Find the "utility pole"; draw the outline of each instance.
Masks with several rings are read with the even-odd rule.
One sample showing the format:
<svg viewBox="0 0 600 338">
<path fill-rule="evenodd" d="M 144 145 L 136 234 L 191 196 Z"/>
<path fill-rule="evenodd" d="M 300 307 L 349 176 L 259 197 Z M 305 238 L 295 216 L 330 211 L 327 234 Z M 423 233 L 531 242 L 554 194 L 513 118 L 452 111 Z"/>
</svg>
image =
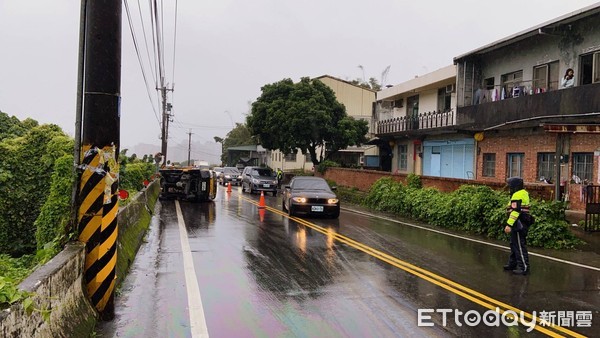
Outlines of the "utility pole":
<svg viewBox="0 0 600 338">
<path fill-rule="evenodd" d="M 78 208 L 77 216 L 79 240 L 86 244 L 85 269 L 83 283 L 87 295 L 102 320 L 111 320 L 114 316 L 114 291 L 116 280 L 117 243 L 118 227 L 117 221 L 118 201 L 118 188 L 120 128 L 121 47 L 122 0 L 105 0 L 103 1 L 87 1 L 85 12 L 85 47 L 83 86 L 83 115 L 81 131 L 81 150 L 82 158 L 78 158 L 79 190 L 76 201 Z"/>
<path fill-rule="evenodd" d="M 191 128 L 188 133 L 189 137 L 188 146 L 188 166 L 192 166 L 190 164 L 191 158 L 190 160 L 191 150 L 191 135 L 194 133 L 190 132 L 193 130 Z"/>
<path fill-rule="evenodd" d="M 161 91 L 162 101 L 162 110 L 163 114 L 162 118 L 162 122 L 161 139 L 162 143 L 161 147 L 161 151 L 163 158 L 163 166 L 166 166 L 167 162 L 167 149 L 168 131 L 168 127 L 170 119 L 171 114 L 170 113 L 172 107 L 170 103 L 167 103 L 167 91 L 172 90 L 163 85 L 161 88 L 157 88 L 157 90 Z M 160 83 L 164 83 L 164 79 L 162 79 Z"/>
</svg>

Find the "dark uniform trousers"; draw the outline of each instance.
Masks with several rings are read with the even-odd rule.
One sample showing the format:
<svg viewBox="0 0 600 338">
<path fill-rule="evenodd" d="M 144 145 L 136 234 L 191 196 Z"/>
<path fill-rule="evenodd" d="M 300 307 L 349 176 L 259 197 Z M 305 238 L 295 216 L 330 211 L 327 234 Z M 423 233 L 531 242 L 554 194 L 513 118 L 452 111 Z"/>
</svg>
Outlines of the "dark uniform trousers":
<svg viewBox="0 0 600 338">
<path fill-rule="evenodd" d="M 510 243 L 511 253 L 509 257 L 508 265 L 515 268 L 520 269 L 527 272 L 529 271 L 529 262 L 528 253 L 526 245 L 526 239 L 528 230 L 528 226 L 523 224 L 520 220 L 517 220 L 514 225 L 510 234 Z"/>
</svg>

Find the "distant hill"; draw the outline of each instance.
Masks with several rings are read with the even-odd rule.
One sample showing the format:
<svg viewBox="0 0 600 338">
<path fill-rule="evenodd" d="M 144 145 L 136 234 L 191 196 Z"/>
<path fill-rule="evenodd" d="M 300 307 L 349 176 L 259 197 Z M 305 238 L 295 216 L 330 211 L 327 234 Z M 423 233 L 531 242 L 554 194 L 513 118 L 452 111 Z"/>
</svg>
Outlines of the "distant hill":
<svg viewBox="0 0 600 338">
<path fill-rule="evenodd" d="M 209 162 L 211 164 L 220 164 L 221 144 L 214 142 L 192 142 L 190 156 L 192 160 L 201 160 Z M 174 162 L 178 162 L 187 161 L 188 155 L 188 142 L 184 142 L 177 144 L 173 143 L 169 144 L 167 153 L 168 159 Z M 161 144 L 154 144 L 140 143 L 132 147 L 124 147 L 121 149 L 128 149 L 127 153 L 128 157 L 135 153 L 139 157 L 143 157 L 144 154 L 154 154 L 161 151 Z"/>
</svg>

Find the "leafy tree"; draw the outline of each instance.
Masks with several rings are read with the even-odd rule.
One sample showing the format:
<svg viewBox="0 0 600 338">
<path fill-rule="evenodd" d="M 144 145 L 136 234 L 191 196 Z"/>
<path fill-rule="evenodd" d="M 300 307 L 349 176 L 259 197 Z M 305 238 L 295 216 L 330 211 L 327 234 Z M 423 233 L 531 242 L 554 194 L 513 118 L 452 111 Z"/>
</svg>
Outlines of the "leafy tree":
<svg viewBox="0 0 600 338">
<path fill-rule="evenodd" d="M 42 207 L 39 215 L 34 224 L 36 231 L 37 250 L 44 248 L 46 244 L 58 238 L 66 237 L 70 229 L 69 227 L 70 215 L 72 205 L 71 196 L 71 191 L 76 178 L 73 169 L 73 154 L 66 154 L 56 160 L 54 168 L 51 178 L 52 180 L 49 195 Z"/>
<path fill-rule="evenodd" d="M 9 117 L 8 114 L 0 111 L 0 141 L 7 138 L 13 138 L 19 136 L 23 136 L 28 130 L 33 128 L 38 125 L 37 121 L 31 119 L 27 119 L 21 122 L 19 119 L 14 116 Z"/>
<path fill-rule="evenodd" d="M 241 155 L 237 154 L 234 154 L 232 159 L 229 159 L 228 156 L 227 149 L 231 147 L 246 145 L 255 145 L 259 143 L 256 140 L 252 135 L 246 124 L 236 123 L 235 128 L 228 132 L 226 137 L 224 139 L 217 136 L 214 137 L 215 142 L 222 144 L 223 151 L 221 157 L 221 163 L 237 163 Z"/>
<path fill-rule="evenodd" d="M 50 193 L 50 185 L 56 160 L 67 154 L 71 154 L 73 149 L 73 143 L 71 138 L 64 134 L 62 130 L 56 125 L 40 125 L 32 128 L 22 136 L 9 138 L 0 141 L 0 252 L 16 255 L 32 252 L 36 247 L 34 220 L 38 217 L 41 208 Z M 31 120 L 28 125 L 37 125 Z"/>
<path fill-rule="evenodd" d="M 337 101 L 333 90 L 318 80 L 313 80 L 305 77 L 295 84 L 290 78 L 272 84 L 268 84 L 262 87 L 262 94 L 252 105 L 251 113 L 247 117 L 247 125 L 252 135 L 256 136 L 261 145 L 267 149 L 277 149 L 287 154 L 295 152 L 300 149 L 303 154 L 310 153 L 312 163 L 316 166 L 324 160 L 328 159 L 339 150 L 366 142 L 365 136 L 368 131 L 367 121 L 361 120 L 356 120 L 346 114 L 345 107 Z M 322 153 L 317 154 L 317 149 L 326 149 L 325 157 Z"/>
</svg>

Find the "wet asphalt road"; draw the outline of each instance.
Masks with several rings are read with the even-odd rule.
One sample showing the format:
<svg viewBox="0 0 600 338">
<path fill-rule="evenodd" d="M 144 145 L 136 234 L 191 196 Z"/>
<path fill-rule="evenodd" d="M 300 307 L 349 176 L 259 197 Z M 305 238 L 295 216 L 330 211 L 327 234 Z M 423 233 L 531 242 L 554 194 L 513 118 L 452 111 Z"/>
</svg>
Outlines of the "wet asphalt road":
<svg viewBox="0 0 600 338">
<path fill-rule="evenodd" d="M 100 324 L 96 333 L 102 337 L 192 337 L 190 313 L 197 324 L 199 315 L 188 305 L 188 284 L 197 284 L 204 321 L 200 321 L 211 337 L 329 337 L 488 336 L 492 337 L 561 335 L 568 336 L 578 333 L 590 336 L 600 336 L 600 271 L 531 255 L 532 275 L 525 277 L 512 275 L 501 270 L 508 254 L 503 243 L 498 247 L 454 237 L 383 219 L 343 210 L 339 220 L 290 218 L 281 211 L 281 197 L 265 197 L 267 209 L 258 209 L 259 196 L 221 189 L 214 202 L 197 204 L 171 201 L 163 201 L 131 271 L 116 296 L 116 320 Z M 469 326 L 461 315 L 456 322 L 456 310 L 481 314 L 496 307 L 530 313 L 544 311 L 561 318 L 565 329 L 551 330 L 540 325 L 529 334 L 525 325 L 508 327 L 501 322 L 496 327 L 483 324 Z M 194 274 L 192 283 L 186 283 L 184 260 L 177 214 L 177 202 L 186 228 Z M 444 326 L 442 312 L 424 313 L 420 320 L 433 326 L 418 326 L 418 309 L 451 310 Z M 598 256 L 589 256 L 589 264 L 597 266 Z M 579 327 L 588 323 L 585 319 L 588 314 L 592 317 L 589 327 Z"/>
</svg>

